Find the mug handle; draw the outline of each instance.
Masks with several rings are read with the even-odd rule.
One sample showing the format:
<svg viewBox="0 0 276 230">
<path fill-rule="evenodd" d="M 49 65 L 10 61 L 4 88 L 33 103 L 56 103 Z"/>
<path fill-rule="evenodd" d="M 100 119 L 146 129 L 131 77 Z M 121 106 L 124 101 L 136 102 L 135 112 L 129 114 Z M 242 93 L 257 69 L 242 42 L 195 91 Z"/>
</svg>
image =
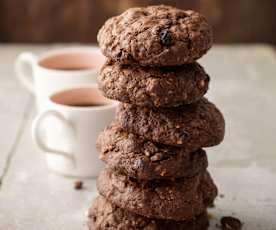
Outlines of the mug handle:
<svg viewBox="0 0 276 230">
<path fill-rule="evenodd" d="M 48 153 L 49 153 L 62 156 L 72 161 L 75 166 L 75 161 L 74 154 L 69 152 L 66 152 L 61 150 L 55 149 L 47 145 L 43 139 L 42 135 L 45 131 L 46 130 L 41 128 L 46 118 L 52 116 L 58 119 L 61 123 L 67 127 L 74 136 L 76 136 L 76 134 L 74 126 L 60 113 L 54 110 L 48 110 L 38 115 L 34 120 L 32 126 L 32 136 L 35 142 L 40 149 Z"/>
<path fill-rule="evenodd" d="M 29 52 L 25 52 L 21 54 L 16 58 L 14 68 L 15 66 L 15 72 L 17 77 L 20 81 L 30 92 L 34 93 L 34 89 L 33 78 L 32 74 L 30 75 L 27 70 L 26 67 L 30 67 L 32 69 L 34 65 L 37 61 L 37 57 L 33 54 Z"/>
</svg>

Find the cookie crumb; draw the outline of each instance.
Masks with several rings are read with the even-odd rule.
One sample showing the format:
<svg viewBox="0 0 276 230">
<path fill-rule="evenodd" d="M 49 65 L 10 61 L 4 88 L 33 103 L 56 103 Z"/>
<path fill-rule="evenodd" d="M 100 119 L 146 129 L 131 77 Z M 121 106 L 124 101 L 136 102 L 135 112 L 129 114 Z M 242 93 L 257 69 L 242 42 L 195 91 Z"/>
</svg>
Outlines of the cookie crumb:
<svg viewBox="0 0 276 230">
<path fill-rule="evenodd" d="M 210 208 L 215 208 L 215 204 L 213 203 L 212 203 L 207 206 Z"/>
<path fill-rule="evenodd" d="M 74 182 L 74 189 L 79 190 L 81 190 L 83 187 L 83 182 L 79 180 L 78 180 Z"/>
<path fill-rule="evenodd" d="M 216 219 L 214 215 L 208 212 L 207 215 L 209 220 L 214 219 Z"/>
<path fill-rule="evenodd" d="M 242 228 L 242 224 L 240 220 L 234 217 L 228 216 L 224 216 L 226 217 L 222 217 L 220 221 L 221 222 L 221 226 L 223 230 L 240 230 Z"/>
<path fill-rule="evenodd" d="M 224 198 L 226 196 L 223 194 L 219 194 L 220 199 L 221 198 Z"/>
</svg>

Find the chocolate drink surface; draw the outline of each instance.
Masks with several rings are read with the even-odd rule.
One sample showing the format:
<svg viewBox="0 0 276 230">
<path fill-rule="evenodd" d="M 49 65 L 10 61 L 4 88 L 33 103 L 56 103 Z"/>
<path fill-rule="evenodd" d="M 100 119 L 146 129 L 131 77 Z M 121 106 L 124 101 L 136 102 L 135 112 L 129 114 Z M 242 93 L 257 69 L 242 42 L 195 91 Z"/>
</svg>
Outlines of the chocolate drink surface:
<svg viewBox="0 0 276 230">
<path fill-rule="evenodd" d="M 93 103 L 85 103 L 85 102 L 83 103 L 79 102 L 81 103 L 67 104 L 63 104 L 65 105 L 75 107 L 97 107 L 107 105 L 103 103 L 98 102 L 100 103 L 95 102 Z"/>
</svg>

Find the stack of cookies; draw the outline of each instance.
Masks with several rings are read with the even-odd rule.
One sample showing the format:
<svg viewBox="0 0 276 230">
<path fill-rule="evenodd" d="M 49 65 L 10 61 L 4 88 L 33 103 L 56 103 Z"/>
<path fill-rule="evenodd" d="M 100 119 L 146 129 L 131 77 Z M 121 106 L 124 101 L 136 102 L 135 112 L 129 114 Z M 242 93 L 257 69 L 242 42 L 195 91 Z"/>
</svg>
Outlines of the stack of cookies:
<svg viewBox="0 0 276 230">
<path fill-rule="evenodd" d="M 217 189 L 207 169 L 208 163 L 206 153 L 202 148 L 217 145 L 224 139 L 224 119 L 219 110 L 203 96 L 208 91 L 209 77 L 201 66 L 195 61 L 206 53 L 212 44 L 212 34 L 211 29 L 202 15 L 193 11 L 184 11 L 173 7 L 160 5 L 141 8 L 132 8 L 120 15 L 109 19 L 100 30 L 98 37 L 100 48 L 108 60 L 101 70 L 100 77 L 100 88 L 106 97 L 120 101 L 115 121 L 111 124 L 100 134 L 97 144 L 101 159 L 106 163 L 106 169 L 99 174 L 97 185 L 100 196 L 95 199 L 89 211 L 89 229 L 204 229 L 208 229 L 207 206 L 212 205 L 217 193 Z"/>
</svg>

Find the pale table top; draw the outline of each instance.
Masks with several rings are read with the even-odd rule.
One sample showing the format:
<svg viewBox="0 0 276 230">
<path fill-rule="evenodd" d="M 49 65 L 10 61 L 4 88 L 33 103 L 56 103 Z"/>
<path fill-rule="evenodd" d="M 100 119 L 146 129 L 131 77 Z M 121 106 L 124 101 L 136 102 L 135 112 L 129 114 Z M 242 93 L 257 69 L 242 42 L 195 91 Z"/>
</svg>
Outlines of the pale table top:
<svg viewBox="0 0 276 230">
<path fill-rule="evenodd" d="M 200 61 L 210 75 L 211 79 L 210 89 L 207 96 L 223 111 L 226 122 L 226 134 L 224 142 L 219 146 L 208 149 L 209 169 L 224 197 L 218 197 L 216 201 L 216 207 L 209 210 L 212 216 L 210 229 L 216 229 L 215 224 L 219 222 L 220 217 L 226 215 L 238 216 L 244 223 L 244 230 L 276 230 L 276 86 L 276 56 L 272 47 L 261 45 L 253 46 L 216 46 Z M 96 194 L 95 180 L 84 180 L 85 189 L 77 191 L 73 189 L 74 180 L 50 173 L 47 169 L 44 156 L 32 142 L 30 132 L 30 125 L 35 114 L 33 98 L 17 81 L 13 72 L 13 63 L 16 56 L 23 51 L 30 50 L 34 52 L 40 52 L 51 47 L 47 46 L 0 45 L 0 183 L 0 229 L 11 230 L 59 230 L 64 229 L 69 230 L 86 229 L 85 220 L 85 213 Z"/>
</svg>

